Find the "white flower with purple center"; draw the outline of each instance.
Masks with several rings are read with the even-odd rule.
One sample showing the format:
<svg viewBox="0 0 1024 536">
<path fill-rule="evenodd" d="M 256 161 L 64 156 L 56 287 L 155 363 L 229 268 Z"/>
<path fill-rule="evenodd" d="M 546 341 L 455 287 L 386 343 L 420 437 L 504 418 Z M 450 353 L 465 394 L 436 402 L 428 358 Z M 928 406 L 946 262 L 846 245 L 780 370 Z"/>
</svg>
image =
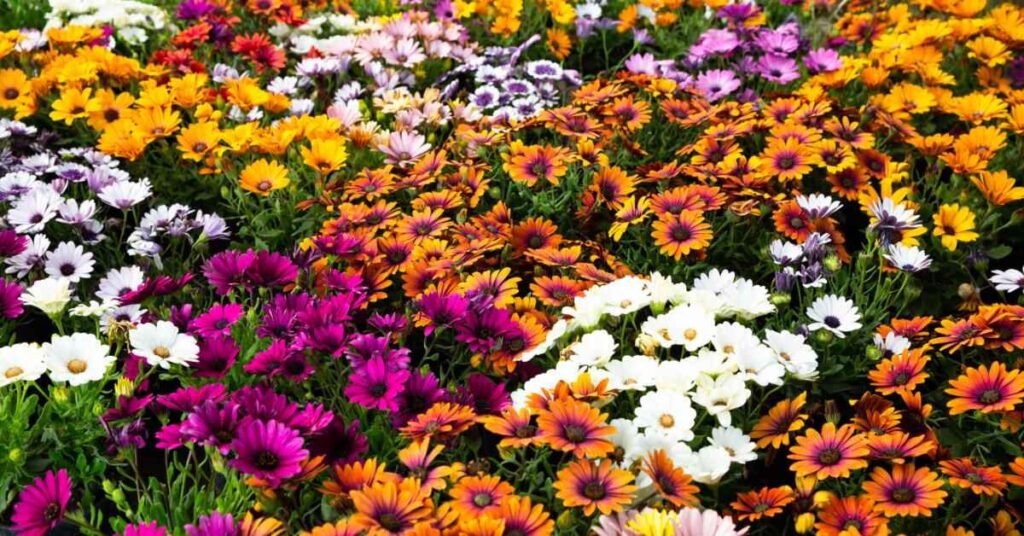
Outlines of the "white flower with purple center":
<svg viewBox="0 0 1024 536">
<path fill-rule="evenodd" d="M 95 293 L 96 297 L 104 301 L 110 301 L 117 300 L 122 296 L 138 288 L 144 282 L 145 276 L 143 270 L 137 266 L 128 266 L 115 269 L 111 269 L 107 273 L 99 282 L 98 289 Z"/>
<path fill-rule="evenodd" d="M 994 285 L 997 290 L 1004 292 L 1015 292 L 1024 289 L 1024 271 L 1015 269 L 1010 269 L 1006 270 L 994 270 L 989 280 Z"/>
<path fill-rule="evenodd" d="M 126 210 L 131 207 L 147 199 L 152 193 L 150 181 L 145 178 L 138 182 L 130 181 L 122 181 L 111 184 L 103 188 L 97 195 L 99 199 L 108 205 L 122 210 Z"/>
<path fill-rule="evenodd" d="M 62 242 L 52 251 L 47 254 L 45 266 L 45 273 L 54 278 L 64 277 L 74 284 L 91 276 L 95 262 L 92 253 L 84 251 L 83 246 L 70 242 Z"/>
<path fill-rule="evenodd" d="M 63 200 L 61 196 L 48 187 L 42 186 L 33 189 L 22 196 L 7 213 L 7 222 L 20 234 L 33 234 L 42 231 L 47 223 L 56 216 Z"/>
<path fill-rule="evenodd" d="M 842 208 L 842 203 L 826 195 L 820 194 L 812 194 L 808 196 L 801 195 L 796 198 L 797 203 L 811 219 L 822 219 L 830 216 Z"/>
<path fill-rule="evenodd" d="M 930 266 L 932 261 L 926 252 L 916 247 L 897 243 L 887 246 L 884 258 L 895 267 L 900 270 L 906 272 L 917 272 L 926 269 Z"/>
<path fill-rule="evenodd" d="M 562 77 L 563 71 L 560 65 L 548 60 L 536 60 L 526 64 L 526 69 L 527 73 L 534 78 L 540 80 L 556 80 Z"/>
<path fill-rule="evenodd" d="M 841 338 L 845 338 L 846 334 L 862 327 L 860 322 L 861 316 L 858 309 L 851 299 L 834 295 L 826 295 L 815 300 L 807 310 L 806 314 L 813 322 L 807 326 L 810 331 L 826 330 Z"/>
</svg>

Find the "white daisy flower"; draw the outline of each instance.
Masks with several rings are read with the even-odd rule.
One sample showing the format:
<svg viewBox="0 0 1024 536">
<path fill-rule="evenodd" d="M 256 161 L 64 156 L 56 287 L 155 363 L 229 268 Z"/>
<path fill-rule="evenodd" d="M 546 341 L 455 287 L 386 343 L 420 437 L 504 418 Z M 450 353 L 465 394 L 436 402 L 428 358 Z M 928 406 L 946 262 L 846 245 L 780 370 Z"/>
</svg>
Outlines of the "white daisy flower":
<svg viewBox="0 0 1024 536">
<path fill-rule="evenodd" d="M 716 417 L 722 426 L 731 426 L 731 410 L 742 406 L 749 398 L 751 393 L 745 386 L 744 379 L 738 375 L 723 375 L 713 378 L 703 375 L 697 379 L 695 392 L 693 396 L 693 401 L 706 409 L 708 413 Z"/>
<path fill-rule="evenodd" d="M 195 338 L 186 334 L 181 334 L 176 326 L 170 322 L 164 321 L 159 321 L 154 324 L 141 324 L 129 332 L 129 338 L 133 353 L 145 359 L 150 366 L 159 366 L 166 369 L 172 364 L 187 365 L 197 360 L 199 349 Z"/>
<path fill-rule="evenodd" d="M 907 246 L 898 243 L 888 246 L 884 255 L 885 259 L 896 268 L 902 271 L 914 273 L 928 268 L 931 264 L 931 258 L 922 250 L 913 246 Z"/>
<path fill-rule="evenodd" d="M 906 350 L 910 349 L 912 344 L 908 338 L 891 331 L 884 336 L 884 337 L 877 333 L 873 335 L 873 342 L 877 348 L 883 351 L 883 357 L 887 358 L 901 353 Z"/>
<path fill-rule="evenodd" d="M 819 219 L 827 217 L 842 209 L 842 203 L 826 195 L 820 194 L 813 194 L 809 196 L 799 195 L 796 199 L 797 203 L 811 219 Z"/>
<path fill-rule="evenodd" d="M 69 336 L 55 336 L 50 344 L 46 345 L 46 359 L 50 378 L 54 381 L 67 381 L 71 387 L 103 379 L 108 368 L 115 361 L 115 357 L 109 355 L 109 346 L 101 342 L 96 336 L 86 333 L 76 333 Z"/>
<path fill-rule="evenodd" d="M 846 333 L 854 331 L 861 328 L 859 311 L 852 300 L 834 295 L 828 295 L 816 299 L 806 311 L 807 316 L 814 321 L 807 326 L 810 331 L 827 330 L 840 338 L 845 338 Z"/>
<path fill-rule="evenodd" d="M 727 449 L 716 446 L 708 445 L 684 458 L 681 464 L 683 470 L 697 482 L 709 485 L 717 484 L 728 471 L 732 463 L 732 459 Z"/>
<path fill-rule="evenodd" d="M 152 193 L 150 181 L 145 178 L 138 182 L 130 181 L 119 181 L 111 184 L 103 188 L 97 195 L 99 199 L 108 205 L 121 210 L 126 210 L 150 197 Z"/>
<path fill-rule="evenodd" d="M 658 434 L 663 435 L 677 441 L 688 441 L 694 439 L 693 428 L 696 418 L 696 412 L 692 407 L 690 399 L 686 396 L 676 392 L 666 390 L 650 392 L 641 397 L 633 422 L 639 428 Z"/>
<path fill-rule="evenodd" d="M 675 307 L 662 316 L 664 324 L 659 327 L 659 332 L 650 334 L 664 339 L 666 329 L 668 346 L 681 345 L 689 352 L 694 352 L 709 343 L 714 334 L 715 326 L 714 318 L 701 307 L 689 305 L 684 305 Z"/>
<path fill-rule="evenodd" d="M 143 270 L 137 266 L 126 266 L 116 269 L 111 269 L 107 273 L 99 282 L 99 287 L 95 294 L 100 299 L 106 301 L 119 299 L 123 295 L 136 289 L 144 282 L 145 278 Z"/>
<path fill-rule="evenodd" d="M 778 332 L 771 330 L 765 330 L 765 343 L 771 350 L 780 364 L 790 373 L 801 379 L 812 379 L 817 375 L 818 356 L 812 347 L 806 344 L 804 336 L 785 331 Z"/>
<path fill-rule="evenodd" d="M 686 395 L 692 389 L 695 384 L 699 371 L 688 362 L 682 361 L 667 360 L 663 361 L 658 364 L 657 374 L 654 379 L 654 386 L 661 391 L 671 391 Z"/>
<path fill-rule="evenodd" d="M 723 310 L 719 313 L 731 316 L 734 315 L 744 320 L 750 320 L 774 312 L 777 308 L 771 303 L 769 290 L 765 287 L 754 283 L 746 279 L 739 279 L 730 287 L 724 290 L 720 296 L 725 303 Z"/>
<path fill-rule="evenodd" d="M 737 428 L 731 427 L 717 427 L 712 430 L 711 436 L 708 441 L 711 446 L 724 448 L 728 453 L 732 462 L 743 464 L 755 460 L 757 457 L 755 443 L 751 441 L 750 437 Z"/>
<path fill-rule="evenodd" d="M 769 252 L 774 262 L 779 265 L 786 266 L 796 264 L 803 256 L 803 248 L 799 245 L 792 242 L 784 241 L 777 239 L 769 245 Z"/>
<path fill-rule="evenodd" d="M 39 378 L 46 370 L 45 351 L 41 345 L 33 343 L 20 343 L 0 348 L 0 388 L 18 381 L 33 381 Z"/>
<path fill-rule="evenodd" d="M 615 428 L 615 432 L 606 438 L 618 449 L 621 449 L 622 461 L 620 465 L 623 467 L 628 467 L 639 458 L 641 454 L 640 443 L 641 435 L 639 430 L 632 421 L 624 418 L 618 418 L 610 420 L 609 425 Z"/>
<path fill-rule="evenodd" d="M 583 335 L 580 340 L 570 346 L 570 360 L 571 360 L 583 366 L 598 366 L 607 363 L 613 356 L 618 346 L 614 339 L 610 334 L 603 330 L 597 330 Z"/>
<path fill-rule="evenodd" d="M 65 278 L 48 278 L 38 280 L 26 289 L 22 297 L 23 303 L 41 310 L 48 315 L 54 315 L 62 312 L 67 304 L 71 300 L 70 281 Z"/>
<path fill-rule="evenodd" d="M 1010 293 L 1024 289 L 1024 271 L 1013 269 L 1007 270 L 994 270 L 989 280 L 994 285 L 997 290 Z"/>
<path fill-rule="evenodd" d="M 683 302 L 686 298 L 687 288 L 684 283 L 674 283 L 670 277 L 662 276 L 659 272 L 655 272 L 650 275 L 647 285 L 648 292 L 651 298 L 651 304 L 662 306 L 667 303 L 671 303 L 675 305 Z"/>
<path fill-rule="evenodd" d="M 84 250 L 83 246 L 69 242 L 62 242 L 52 251 L 48 253 L 46 257 L 45 270 L 48 275 L 55 278 L 59 277 L 66 278 L 72 283 L 76 283 L 91 276 L 95 262 L 92 253 Z"/>
<path fill-rule="evenodd" d="M 56 217 L 63 200 L 61 196 L 48 187 L 37 187 L 28 192 L 18 199 L 7 213 L 7 222 L 20 234 L 33 234 L 42 231 L 47 223 Z"/>
<path fill-rule="evenodd" d="M 634 276 L 630 276 L 618 279 L 610 283 L 593 288 L 594 293 L 605 303 L 604 312 L 613 316 L 619 316 L 635 312 L 651 304 L 651 294 L 647 281 Z"/>
<path fill-rule="evenodd" d="M 658 361 L 650 357 L 642 355 L 625 356 L 621 359 L 609 361 L 603 367 L 610 377 L 609 387 L 618 390 L 643 390 L 654 385 L 659 373 L 659 365 Z"/>
<path fill-rule="evenodd" d="M 784 366 L 778 362 L 770 348 L 760 344 L 752 348 L 737 353 L 735 357 L 741 375 L 748 381 L 752 381 L 761 386 L 774 385 L 782 385 L 786 370 Z"/>
</svg>

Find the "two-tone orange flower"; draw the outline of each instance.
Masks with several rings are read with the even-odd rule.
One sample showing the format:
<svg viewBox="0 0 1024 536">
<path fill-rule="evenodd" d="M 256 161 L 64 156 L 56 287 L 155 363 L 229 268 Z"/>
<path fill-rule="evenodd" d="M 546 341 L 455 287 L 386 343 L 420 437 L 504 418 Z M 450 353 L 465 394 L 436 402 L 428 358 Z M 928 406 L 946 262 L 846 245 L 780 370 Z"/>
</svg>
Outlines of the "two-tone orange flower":
<svg viewBox="0 0 1024 536">
<path fill-rule="evenodd" d="M 851 471 L 867 467 L 868 463 L 866 458 L 869 454 L 866 437 L 850 425 L 844 425 L 837 429 L 834 423 L 828 422 L 823 425 L 820 434 L 817 430 L 809 429 L 805 435 L 796 438 L 797 445 L 791 448 L 788 458 L 794 462 L 790 467 L 798 477 L 813 476 L 820 480 L 831 477 L 848 477 Z"/>
<path fill-rule="evenodd" d="M 632 501 L 637 488 L 632 483 L 634 477 L 631 473 L 614 467 L 611 460 L 603 459 L 598 462 L 590 459 L 572 461 L 568 466 L 558 472 L 554 487 L 557 491 L 556 496 L 568 507 L 582 507 L 585 515 L 592 515 L 596 510 L 605 515 L 623 510 L 626 505 Z"/>
<path fill-rule="evenodd" d="M 1024 399 L 1024 378 L 1018 369 L 1008 370 L 1001 362 L 994 362 L 988 368 L 984 365 L 977 368 L 968 368 L 965 374 L 950 382 L 950 387 L 944 391 L 954 397 L 948 403 L 951 415 L 958 415 L 972 410 L 987 413 L 1011 410 Z"/>
<path fill-rule="evenodd" d="M 903 516 L 919 516 L 930 517 L 933 509 L 937 508 L 948 494 L 941 489 L 943 484 L 938 474 L 924 467 L 920 468 L 911 463 L 892 466 L 891 472 L 881 467 L 876 467 L 872 472 L 869 480 L 863 483 L 863 490 L 876 502 L 875 509 L 882 512 L 886 517 Z"/>
</svg>

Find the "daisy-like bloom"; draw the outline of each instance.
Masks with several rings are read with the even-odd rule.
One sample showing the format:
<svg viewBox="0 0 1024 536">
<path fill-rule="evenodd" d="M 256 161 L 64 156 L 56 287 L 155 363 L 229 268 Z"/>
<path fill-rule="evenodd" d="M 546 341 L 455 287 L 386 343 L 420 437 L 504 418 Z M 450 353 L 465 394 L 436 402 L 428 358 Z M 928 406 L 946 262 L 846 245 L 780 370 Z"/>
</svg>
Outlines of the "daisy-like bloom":
<svg viewBox="0 0 1024 536">
<path fill-rule="evenodd" d="M 278 162 L 265 159 L 260 159 L 250 164 L 243 169 L 239 177 L 241 189 L 263 196 L 267 196 L 273 191 L 287 187 L 290 183 L 287 168 Z"/>
<path fill-rule="evenodd" d="M 999 291 L 1010 293 L 1024 289 L 1024 271 L 1015 269 L 1010 269 L 1006 270 L 993 270 L 992 275 L 989 280 L 995 287 Z"/>
<path fill-rule="evenodd" d="M 674 512 L 649 507 L 632 517 L 626 525 L 628 530 L 623 534 L 631 534 L 655 536 L 668 536 L 673 534 L 674 530 L 672 524 L 676 517 Z"/>
<path fill-rule="evenodd" d="M 431 447 L 429 439 L 424 439 L 412 442 L 398 453 L 399 459 L 404 466 L 409 470 L 410 474 L 422 482 L 423 487 L 437 490 L 444 489 L 447 485 L 444 479 L 452 473 L 448 466 L 430 467 L 444 448 L 441 444 Z M 354 422 L 358 425 L 358 419 Z"/>
<path fill-rule="evenodd" d="M 589 190 L 593 192 L 598 200 L 611 208 L 616 209 L 635 191 L 635 178 L 624 170 L 616 166 L 603 166 L 594 174 Z"/>
<path fill-rule="evenodd" d="M 873 460 L 884 460 L 896 464 L 904 463 L 909 459 L 929 454 L 933 449 L 935 445 L 924 436 L 912 436 L 905 432 L 895 431 L 884 434 L 869 434 L 868 438 L 869 458 Z"/>
<path fill-rule="evenodd" d="M 571 462 L 568 466 L 558 472 L 554 487 L 557 491 L 556 495 L 566 507 L 582 507 L 584 514 L 588 516 L 598 511 L 605 515 L 622 510 L 632 500 L 637 487 L 631 484 L 634 478 L 632 473 L 614 467 L 610 459 L 602 459 L 597 463 L 589 458 Z"/>
<path fill-rule="evenodd" d="M 505 156 L 505 162 L 502 167 L 514 181 L 525 183 L 529 187 L 533 186 L 541 179 L 557 186 L 560 178 L 567 173 L 567 162 L 570 156 L 567 150 L 546 145 L 542 146 L 534 145 L 525 146 L 517 142 L 513 142 L 510 153 Z"/>
<path fill-rule="evenodd" d="M 697 77 L 696 84 L 697 88 L 709 102 L 714 102 L 730 94 L 740 87 L 741 83 L 732 70 L 710 70 L 702 73 Z"/>
<path fill-rule="evenodd" d="M 12 528 L 16 534 L 27 536 L 43 536 L 58 525 L 63 520 L 71 495 L 72 484 L 66 470 L 61 469 L 56 472 L 48 471 L 42 476 L 36 479 L 20 491 L 11 516 Z"/>
<path fill-rule="evenodd" d="M 426 411 L 418 416 L 401 429 L 403 435 L 417 441 L 427 438 L 443 443 L 459 435 L 473 425 L 476 419 L 476 415 L 472 408 L 464 405 L 446 402 L 437 402 Z"/>
<path fill-rule="evenodd" d="M 325 175 L 338 170 L 343 166 L 347 158 L 347 154 L 344 141 L 338 138 L 312 139 L 309 147 L 301 147 L 300 150 L 304 163 L 320 174 Z"/>
<path fill-rule="evenodd" d="M 694 439 L 693 428 L 697 415 L 688 397 L 680 393 L 667 390 L 657 390 L 646 393 L 641 397 L 634 420 L 634 424 L 650 433 L 661 435 L 676 441 L 688 441 Z"/>
<path fill-rule="evenodd" d="M 881 395 L 885 396 L 902 391 L 912 391 L 930 375 L 924 370 L 930 359 L 922 349 L 908 349 L 893 357 L 882 361 L 873 370 L 868 373 L 868 377 L 875 388 Z"/>
<path fill-rule="evenodd" d="M 998 206 L 1002 206 L 1019 200 L 1024 199 L 1024 187 L 1017 186 L 1015 180 L 1008 175 L 1006 171 L 997 171 L 995 172 L 983 171 L 977 176 L 971 177 L 971 181 L 981 192 L 987 201 L 992 204 Z"/>
<path fill-rule="evenodd" d="M 736 518 L 742 521 L 754 521 L 763 517 L 768 518 L 779 514 L 785 506 L 795 501 L 796 497 L 788 485 L 774 488 L 764 487 L 760 489 L 739 494 L 736 501 L 731 503 L 731 507 L 737 514 Z"/>
<path fill-rule="evenodd" d="M 485 475 L 481 476 L 466 476 L 459 480 L 449 493 L 452 499 L 451 506 L 460 516 L 469 517 L 493 516 L 500 511 L 500 506 L 506 497 L 512 494 L 515 490 L 511 485 L 492 475 Z"/>
<path fill-rule="evenodd" d="M 404 168 L 416 162 L 421 156 L 429 151 L 431 147 L 424 136 L 415 132 L 405 131 L 397 131 L 389 134 L 386 143 L 379 145 L 378 149 L 384 153 L 388 164 L 394 164 Z"/>
<path fill-rule="evenodd" d="M 366 531 L 367 535 L 379 536 L 403 534 L 410 529 L 419 521 L 428 517 L 432 509 L 427 502 L 429 495 L 415 478 L 409 478 L 397 483 L 393 481 L 377 482 L 358 490 L 352 491 L 350 496 L 355 508 L 356 512 L 350 519 L 351 523 L 358 528 Z"/>
<path fill-rule="evenodd" d="M 942 319 L 940 327 L 935 328 L 935 333 L 941 336 L 930 339 L 929 344 L 939 345 L 940 350 L 952 353 L 966 347 L 981 346 L 985 344 L 985 338 L 988 334 L 983 330 L 970 318 L 956 320 L 952 319 Z"/>
<path fill-rule="evenodd" d="M 779 182 L 797 181 L 812 170 L 810 163 L 814 157 L 813 150 L 792 136 L 783 140 L 777 139 L 770 140 L 761 160 L 760 171 L 763 175 L 776 178 Z"/>
<path fill-rule="evenodd" d="M 298 474 L 302 469 L 302 463 L 309 453 L 304 447 L 303 440 L 298 431 L 274 420 L 266 421 L 251 419 L 242 423 L 236 430 L 236 436 L 230 446 L 237 456 L 229 462 L 231 466 L 244 473 L 252 475 L 275 486 L 282 481 Z"/>
<path fill-rule="evenodd" d="M 8 346 L 0 347 L 0 388 L 18 381 L 34 381 L 47 371 L 46 356 L 46 347 L 32 343 L 19 343 Z"/>
<path fill-rule="evenodd" d="M 131 524 L 126 526 L 120 536 L 165 536 L 167 531 L 165 527 L 158 525 L 156 521 L 144 522 L 146 523 Z"/>
<path fill-rule="evenodd" d="M 650 479 L 661 498 L 668 501 L 677 507 L 698 505 L 699 501 L 697 497 L 700 488 L 692 484 L 692 478 L 681 469 L 675 466 L 664 449 L 657 449 L 644 458 L 642 469 L 644 474 Z"/>
<path fill-rule="evenodd" d="M 504 520 L 504 534 L 508 536 L 550 536 L 554 531 L 554 522 L 541 504 L 533 504 L 529 497 L 522 497 L 514 495 L 510 495 L 501 503 L 500 508 L 496 515 L 497 518 Z"/>
<path fill-rule="evenodd" d="M 140 324 L 129 332 L 129 340 L 134 354 L 145 359 L 150 366 L 159 366 L 167 370 L 173 364 L 186 366 L 198 360 L 199 347 L 195 338 L 190 335 L 180 333 L 176 325 L 166 321 L 159 321 L 154 324 Z"/>
<path fill-rule="evenodd" d="M 841 497 L 837 495 L 832 495 L 828 503 L 818 512 L 818 522 L 813 525 L 819 536 L 844 536 L 851 534 L 850 529 L 855 530 L 854 534 L 869 536 L 888 536 L 888 520 L 875 509 L 875 503 L 870 497 L 862 496 Z"/>
<path fill-rule="evenodd" d="M 966 372 L 950 382 L 950 387 L 944 391 L 953 397 L 948 403 L 951 415 L 956 415 L 975 410 L 983 413 L 1002 412 L 1011 410 L 1024 399 L 1024 378 L 1017 369 L 1009 370 L 1001 362 L 993 362 L 988 368 L 984 365 L 977 368 L 968 368 Z"/>
<path fill-rule="evenodd" d="M 948 492 L 941 490 L 943 483 L 938 474 L 924 467 L 918 468 L 912 463 L 893 465 L 890 473 L 881 467 L 874 468 L 868 481 L 864 482 L 862 487 L 870 499 L 875 501 L 875 510 L 883 513 L 886 517 L 905 516 L 918 516 L 931 517 L 931 511 L 941 505 Z"/>
<path fill-rule="evenodd" d="M 791 448 L 788 458 L 794 462 L 790 467 L 798 477 L 814 476 L 820 480 L 831 477 L 848 478 L 851 471 L 867 467 L 868 463 L 866 458 L 870 452 L 867 446 L 867 438 L 851 425 L 844 425 L 837 430 L 835 424 L 828 422 L 823 425 L 820 434 L 817 430 L 809 429 L 805 435 L 796 438 L 797 445 Z"/>
<path fill-rule="evenodd" d="M 334 523 L 327 523 L 313 528 L 309 531 L 302 531 L 299 536 L 359 536 L 361 530 L 351 522 L 347 517 Z M 195 536 L 191 534 L 187 536 Z M 208 536 L 214 536 L 213 534 Z"/>
<path fill-rule="evenodd" d="M 977 467 L 971 459 L 966 457 L 940 461 L 940 471 L 948 477 L 950 483 L 961 488 L 969 489 L 974 493 L 980 495 L 1000 495 L 1007 486 L 1007 481 L 998 467 Z"/>
<path fill-rule="evenodd" d="M 46 278 L 38 280 L 26 289 L 20 298 L 25 305 L 37 308 L 51 316 L 61 313 L 71 299 L 70 281 L 65 278 Z"/>
<path fill-rule="evenodd" d="M 750 432 L 750 437 L 756 441 L 759 448 L 765 448 L 769 445 L 777 449 L 784 445 L 789 445 L 790 439 L 790 434 L 797 432 L 803 428 L 808 415 L 800 411 L 805 404 L 807 394 L 804 392 L 793 399 L 782 400 L 770 409 L 767 415 L 762 416 Z"/>
<path fill-rule="evenodd" d="M 723 516 L 710 509 L 702 511 L 696 508 L 684 508 L 677 513 L 673 526 L 673 536 L 743 536 L 750 528 L 737 529 L 731 517 Z"/>
<path fill-rule="evenodd" d="M 908 246 L 898 243 L 896 244 L 890 244 L 886 249 L 884 258 L 897 269 L 906 272 L 915 273 L 926 269 L 931 266 L 932 260 L 924 251 L 914 246 Z"/>
<path fill-rule="evenodd" d="M 693 252 L 702 250 L 708 246 L 712 237 L 711 226 L 704 219 L 699 211 L 684 210 L 677 214 L 666 213 L 652 224 L 652 236 L 661 252 L 672 257 L 676 260 Z"/>
<path fill-rule="evenodd" d="M 402 392 L 411 374 L 409 370 L 402 368 L 395 370 L 380 355 L 376 355 L 358 368 L 350 375 L 348 384 L 344 390 L 345 396 L 355 403 L 367 408 L 391 411 L 398 411 L 398 397 Z"/>
<path fill-rule="evenodd" d="M 53 121 L 63 121 L 66 125 L 70 125 L 77 119 L 88 118 L 88 105 L 92 91 L 92 87 L 86 87 L 82 89 L 78 89 L 73 87 L 66 87 L 61 93 L 60 98 L 53 102 L 49 116 Z"/>
<path fill-rule="evenodd" d="M 961 207 L 958 203 L 941 205 L 939 211 L 933 215 L 934 226 L 932 235 L 939 237 L 943 246 L 950 251 L 955 250 L 959 242 L 974 242 L 979 236 L 975 230 L 975 215 L 966 207 Z"/>
<path fill-rule="evenodd" d="M 608 437 L 614 433 L 614 428 L 606 424 L 607 416 L 588 404 L 571 399 L 551 401 L 546 411 L 541 412 L 538 417 L 538 427 L 540 431 L 538 441 L 549 446 L 553 449 L 565 452 L 571 452 L 577 457 L 599 457 L 607 455 L 615 449 Z"/>
<path fill-rule="evenodd" d="M 75 386 L 103 379 L 109 367 L 117 359 L 109 354 L 109 346 L 101 342 L 96 336 L 89 333 L 75 333 L 69 336 L 55 336 L 49 345 L 45 345 L 46 362 L 50 378 L 54 381 L 67 381 L 69 385 Z"/>
<path fill-rule="evenodd" d="M 538 427 L 532 423 L 532 413 L 528 408 L 516 409 L 512 406 L 503 410 L 500 416 L 482 416 L 481 421 L 488 431 L 502 437 L 498 446 L 502 448 L 517 448 L 531 445 L 537 437 Z"/>
<path fill-rule="evenodd" d="M 181 155 L 185 159 L 197 162 L 204 160 L 209 153 L 216 151 L 222 138 L 222 133 L 219 129 L 217 123 L 213 121 L 203 121 L 188 125 L 180 131 L 176 138 Z"/>
<path fill-rule="evenodd" d="M 63 242 L 53 250 L 46 254 L 45 272 L 53 278 L 66 277 L 71 283 L 76 283 L 91 276 L 95 262 L 92 253 L 85 251 L 82 245 L 78 245 L 71 242 Z"/>
<path fill-rule="evenodd" d="M 863 327 L 859 321 L 861 317 L 858 309 L 852 300 L 834 295 L 826 295 L 815 300 L 806 311 L 807 316 L 814 321 L 807 326 L 810 331 L 817 331 L 823 329 L 827 330 L 840 338 L 845 338 L 845 334 Z"/>
</svg>

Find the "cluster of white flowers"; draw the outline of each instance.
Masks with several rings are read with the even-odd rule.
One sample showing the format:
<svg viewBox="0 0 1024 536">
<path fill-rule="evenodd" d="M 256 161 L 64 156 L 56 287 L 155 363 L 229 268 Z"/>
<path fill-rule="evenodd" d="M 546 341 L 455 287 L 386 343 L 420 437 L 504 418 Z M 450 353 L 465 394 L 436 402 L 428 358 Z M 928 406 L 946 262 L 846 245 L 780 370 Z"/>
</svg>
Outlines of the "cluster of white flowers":
<svg viewBox="0 0 1024 536">
<path fill-rule="evenodd" d="M 93 26 L 111 26 L 117 37 L 132 45 L 142 44 L 148 40 L 148 32 L 163 29 L 167 24 L 167 14 L 157 6 L 133 0 L 49 0 L 49 8 L 45 29 L 64 27 L 68 25 Z"/>
<path fill-rule="evenodd" d="M 103 379 L 116 358 L 110 354 L 110 347 L 91 333 L 74 333 L 70 335 L 55 335 L 48 344 L 20 343 L 0 348 L 0 388 L 18 381 L 34 381 L 46 373 L 53 382 L 66 382 L 72 387 Z M 148 365 L 168 369 L 173 364 L 186 366 L 198 360 L 199 347 L 195 338 L 180 332 L 171 322 L 161 321 L 152 324 L 140 324 L 128 332 L 132 352 L 145 360 Z"/>
<path fill-rule="evenodd" d="M 617 418 L 609 423 L 617 429 L 612 441 L 623 450 L 625 467 L 659 449 L 666 451 L 673 461 L 700 483 L 717 483 L 734 463 L 742 464 L 755 459 L 754 444 L 743 431 L 732 426 L 732 411 L 745 405 L 752 394 L 749 385 L 767 386 L 783 384 L 787 376 L 806 381 L 817 376 L 818 356 L 801 335 L 786 331 L 766 330 L 762 338 L 743 322 L 774 312 L 767 289 L 728 271 L 713 270 L 696 279 L 690 288 L 655 273 L 648 279 L 630 276 L 589 290 L 563 311 L 568 318 L 557 323 L 543 343 L 525 356 L 528 360 L 559 346 L 563 359 L 553 368 L 530 379 L 511 396 L 516 407 L 525 406 L 528 395 L 555 388 L 561 381 L 572 382 L 585 372 L 596 382 L 607 381 L 608 389 L 641 393 L 631 419 Z M 639 313 L 649 308 L 651 312 L 641 324 L 633 342 L 640 354 L 620 355 L 620 347 L 629 341 L 619 340 L 601 327 L 603 319 Z M 693 445 L 696 424 L 704 419 L 713 426 L 703 445 Z M 620 326 L 631 321 L 622 317 L 617 322 Z"/>
</svg>

